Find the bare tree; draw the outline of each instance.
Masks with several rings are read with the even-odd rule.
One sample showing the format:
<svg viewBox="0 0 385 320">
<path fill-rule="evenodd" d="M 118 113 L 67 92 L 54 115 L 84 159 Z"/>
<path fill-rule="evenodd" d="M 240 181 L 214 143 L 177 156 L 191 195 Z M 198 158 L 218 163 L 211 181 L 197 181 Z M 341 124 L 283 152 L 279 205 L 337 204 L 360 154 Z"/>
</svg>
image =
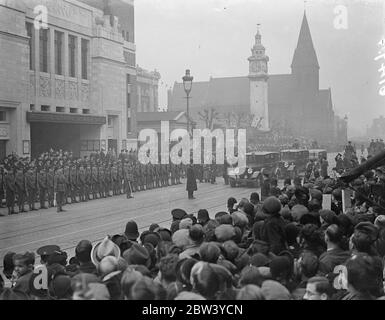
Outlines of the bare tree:
<svg viewBox="0 0 385 320">
<path fill-rule="evenodd" d="M 204 109 L 203 112 L 199 112 L 198 114 L 201 120 L 205 122 L 206 128 L 210 129 L 211 130 L 213 129 L 215 122 L 217 122 L 219 119 L 219 114 L 214 108 L 210 108 L 208 109 Z"/>
</svg>

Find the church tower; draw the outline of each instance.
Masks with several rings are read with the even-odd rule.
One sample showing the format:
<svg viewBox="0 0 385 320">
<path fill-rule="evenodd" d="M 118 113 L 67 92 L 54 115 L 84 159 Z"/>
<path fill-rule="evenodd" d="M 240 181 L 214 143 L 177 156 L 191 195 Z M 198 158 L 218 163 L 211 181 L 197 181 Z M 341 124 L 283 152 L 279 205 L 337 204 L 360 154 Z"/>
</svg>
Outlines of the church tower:
<svg viewBox="0 0 385 320">
<path fill-rule="evenodd" d="M 314 47 L 308 23 L 306 15 L 306 11 L 304 14 L 300 32 L 297 46 L 293 58 L 291 66 L 292 72 L 296 86 L 297 94 L 302 95 L 314 95 L 319 89 L 319 66 L 317 56 Z"/>
<path fill-rule="evenodd" d="M 248 75 L 250 86 L 250 112 L 253 117 L 253 127 L 257 127 L 261 130 L 265 131 L 269 130 L 268 98 L 268 65 L 269 57 L 265 55 L 265 48 L 261 42 L 261 35 L 258 27 L 258 29 L 255 39 L 255 43 L 252 49 L 251 48 L 252 54 L 248 59 L 249 63 L 249 75 Z"/>
</svg>

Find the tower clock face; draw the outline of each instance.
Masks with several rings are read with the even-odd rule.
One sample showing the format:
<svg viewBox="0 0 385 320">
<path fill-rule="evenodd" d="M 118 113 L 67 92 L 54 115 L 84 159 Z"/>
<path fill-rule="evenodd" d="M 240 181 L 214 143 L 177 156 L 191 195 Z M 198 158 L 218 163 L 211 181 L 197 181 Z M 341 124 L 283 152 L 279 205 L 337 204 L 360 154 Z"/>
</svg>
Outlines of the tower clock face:
<svg viewBox="0 0 385 320">
<path fill-rule="evenodd" d="M 257 61 L 253 61 L 250 66 L 250 70 L 251 72 L 255 72 L 259 71 L 257 69 L 257 63 L 258 63 Z"/>
</svg>

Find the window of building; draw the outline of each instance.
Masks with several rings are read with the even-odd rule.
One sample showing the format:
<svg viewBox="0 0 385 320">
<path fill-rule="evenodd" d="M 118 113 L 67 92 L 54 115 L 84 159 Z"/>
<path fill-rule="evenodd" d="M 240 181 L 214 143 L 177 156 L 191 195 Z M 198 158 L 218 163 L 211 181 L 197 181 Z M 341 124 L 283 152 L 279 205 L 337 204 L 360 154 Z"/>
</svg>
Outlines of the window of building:
<svg viewBox="0 0 385 320">
<path fill-rule="evenodd" d="M 33 25 L 34 24 L 26 22 L 27 35 L 29 38 L 28 43 L 29 41 L 29 64 L 30 70 L 35 70 L 34 65 L 34 31 L 33 33 L 34 29 Z"/>
<path fill-rule="evenodd" d="M 44 111 L 49 112 L 50 110 L 50 106 L 46 105 L 41 105 L 41 111 Z"/>
<path fill-rule="evenodd" d="M 57 31 L 55 31 L 55 73 L 58 75 L 63 75 L 63 64 L 62 60 L 63 52 L 63 43 L 64 33 Z"/>
<path fill-rule="evenodd" d="M 78 113 L 78 109 L 76 108 L 70 108 L 70 113 Z"/>
<path fill-rule="evenodd" d="M 40 56 L 40 71 L 48 73 L 48 29 L 43 29 L 42 27 L 39 31 L 40 43 L 40 52 L 39 50 Z"/>
<path fill-rule="evenodd" d="M 82 112 L 84 114 L 90 114 L 90 109 L 83 109 Z"/>
<path fill-rule="evenodd" d="M 6 121 L 6 111 L 0 111 L 0 122 L 2 122 Z"/>
<path fill-rule="evenodd" d="M 30 104 L 30 111 L 35 111 L 35 105 L 34 104 Z"/>
<path fill-rule="evenodd" d="M 127 131 L 129 135 L 132 131 L 131 122 L 131 118 L 127 118 Z"/>
<path fill-rule="evenodd" d="M 72 77 L 76 77 L 76 37 L 74 36 L 69 35 L 68 43 L 69 51 L 68 49 L 69 69 L 69 76 Z"/>
<path fill-rule="evenodd" d="M 85 39 L 82 39 L 81 42 L 81 52 L 82 70 L 82 79 L 88 79 L 88 74 L 87 70 L 88 66 L 88 55 L 89 41 Z"/>
<path fill-rule="evenodd" d="M 108 119 L 107 124 L 108 122 L 108 127 L 113 127 L 113 117 L 112 116 L 108 116 L 107 121 Z"/>
<path fill-rule="evenodd" d="M 131 66 L 136 66 L 136 58 L 135 54 L 131 52 L 125 51 L 124 54 L 124 58 L 126 63 Z"/>
<path fill-rule="evenodd" d="M 56 112 L 59 112 L 64 113 L 65 111 L 65 107 L 56 107 Z"/>
<path fill-rule="evenodd" d="M 125 99 L 127 99 L 126 103 L 127 105 L 127 109 L 130 109 L 131 108 L 131 104 L 130 101 L 131 97 L 130 93 L 127 93 L 127 98 Z"/>
<path fill-rule="evenodd" d="M 80 141 L 81 151 L 100 151 L 100 140 L 82 140 Z"/>
</svg>

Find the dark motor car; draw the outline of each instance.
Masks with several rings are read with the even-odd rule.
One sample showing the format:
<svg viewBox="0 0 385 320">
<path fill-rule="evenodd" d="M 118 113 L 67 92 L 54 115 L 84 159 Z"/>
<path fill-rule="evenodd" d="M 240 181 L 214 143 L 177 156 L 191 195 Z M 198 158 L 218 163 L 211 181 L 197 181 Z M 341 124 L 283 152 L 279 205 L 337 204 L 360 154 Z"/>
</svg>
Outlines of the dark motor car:
<svg viewBox="0 0 385 320">
<path fill-rule="evenodd" d="M 228 169 L 229 182 L 231 187 L 241 186 L 256 187 L 260 186 L 261 179 L 263 174 L 267 174 L 270 176 L 274 176 L 278 168 L 280 159 L 280 154 L 277 152 L 251 152 L 246 154 L 246 167 L 235 166 Z"/>
<path fill-rule="evenodd" d="M 293 178 L 305 172 L 306 166 L 309 160 L 309 151 L 304 149 L 292 149 L 288 150 L 281 150 L 280 154 L 281 158 L 279 169 L 281 178 Z"/>
</svg>

